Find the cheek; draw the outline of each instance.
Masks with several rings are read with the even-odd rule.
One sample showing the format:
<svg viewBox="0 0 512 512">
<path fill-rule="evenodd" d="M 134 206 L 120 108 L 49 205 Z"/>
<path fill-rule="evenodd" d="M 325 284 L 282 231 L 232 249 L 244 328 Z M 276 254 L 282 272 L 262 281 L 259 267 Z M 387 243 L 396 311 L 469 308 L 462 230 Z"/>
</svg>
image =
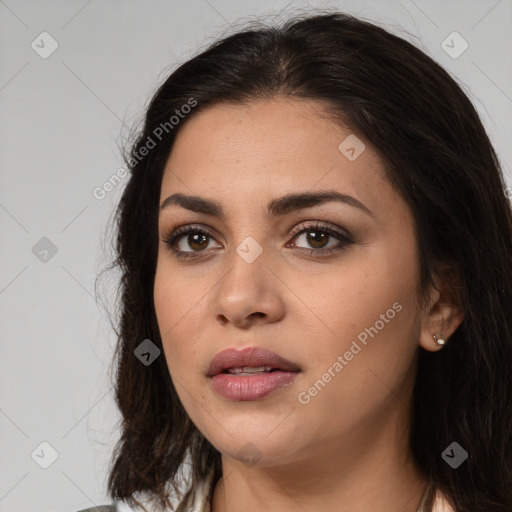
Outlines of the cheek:
<svg viewBox="0 0 512 512">
<path fill-rule="evenodd" d="M 177 278 L 166 279 L 161 276 L 167 274 L 157 267 L 154 289 L 154 305 L 163 348 L 163 356 L 165 357 L 170 376 L 179 399 L 187 413 L 197 425 L 202 425 L 202 416 L 200 411 L 195 411 L 199 404 L 205 401 L 201 395 L 202 391 L 198 384 L 196 375 L 189 370 L 198 359 L 195 341 L 197 330 L 193 328 L 193 323 L 194 303 L 197 303 L 197 294 L 182 286 Z"/>
<path fill-rule="evenodd" d="M 297 391 L 297 406 L 302 419 L 304 429 L 317 433 L 319 437 L 336 438 L 340 432 L 358 431 L 362 427 L 380 424 L 387 411 L 396 406 L 397 399 L 407 403 L 407 391 L 413 383 L 412 364 L 417 345 L 414 341 L 414 312 L 407 300 L 407 296 L 392 293 L 386 297 L 376 293 L 374 303 L 370 300 L 357 300 L 358 307 L 351 301 L 351 308 L 358 310 L 357 316 L 346 312 L 338 313 L 331 325 L 337 336 L 324 341 L 316 339 L 304 355 L 309 367 Z M 346 296 L 337 296 L 342 305 L 348 304 Z M 380 318 L 381 313 L 386 320 Z"/>
<path fill-rule="evenodd" d="M 414 355 L 418 348 L 419 318 L 416 300 L 418 273 L 413 246 L 408 252 L 407 245 L 401 245 L 402 255 L 391 249 L 375 250 L 371 257 L 354 259 L 332 276 L 330 289 L 324 289 L 321 295 L 310 296 L 328 329 L 323 329 L 323 336 L 308 344 L 304 354 L 310 370 L 300 391 L 307 392 L 312 401 L 306 406 L 319 412 L 329 411 L 334 403 L 344 411 L 346 422 L 357 421 L 356 410 L 363 416 L 372 415 L 392 399 L 395 392 L 405 388 L 411 373 Z"/>
<path fill-rule="evenodd" d="M 389 367 L 401 362 L 405 363 L 404 353 L 409 346 L 409 352 L 414 348 L 413 337 L 415 322 L 415 308 L 411 303 L 409 290 L 397 288 L 395 283 L 372 281 L 371 286 L 366 286 L 358 279 L 356 293 L 343 292 L 336 288 L 314 301 L 315 307 L 321 314 L 321 320 L 315 325 L 303 325 L 304 333 L 309 332 L 310 343 L 304 343 L 304 360 L 309 362 L 317 377 L 328 370 L 341 356 L 345 358 L 344 373 L 349 366 L 362 368 L 366 371 L 370 368 L 380 368 L 383 364 Z M 337 283 L 343 283 L 343 278 Z"/>
<path fill-rule="evenodd" d="M 189 291 L 186 287 L 180 286 L 179 277 L 175 274 L 170 274 L 165 270 L 163 265 L 157 265 L 154 287 L 154 306 L 163 347 L 168 366 L 172 376 L 176 375 L 182 364 L 183 358 L 188 355 L 183 352 L 184 344 L 179 342 L 181 338 L 183 330 L 189 326 L 189 322 L 183 320 L 187 320 L 187 313 L 191 308 L 190 301 L 187 295 Z M 166 277 L 171 275 L 174 277 Z"/>
<path fill-rule="evenodd" d="M 164 353 L 171 376 L 176 382 L 181 382 L 189 388 L 193 385 L 193 381 L 197 376 L 201 354 L 201 339 L 204 335 L 206 326 L 205 322 L 207 317 L 206 308 L 209 288 L 203 279 L 193 279 L 176 269 L 167 268 L 165 263 L 157 265 L 155 277 L 153 300 Z"/>
<path fill-rule="evenodd" d="M 158 263 L 156 268 L 153 299 L 154 299 L 155 310 L 163 342 L 164 344 L 168 338 L 172 339 L 176 332 L 188 328 L 192 328 L 194 323 L 191 319 L 196 314 L 196 310 L 200 308 L 202 303 L 200 299 L 204 293 L 197 279 L 188 279 L 179 269 L 173 268 L 166 263 L 165 256 L 160 258 L 164 261 Z"/>
</svg>

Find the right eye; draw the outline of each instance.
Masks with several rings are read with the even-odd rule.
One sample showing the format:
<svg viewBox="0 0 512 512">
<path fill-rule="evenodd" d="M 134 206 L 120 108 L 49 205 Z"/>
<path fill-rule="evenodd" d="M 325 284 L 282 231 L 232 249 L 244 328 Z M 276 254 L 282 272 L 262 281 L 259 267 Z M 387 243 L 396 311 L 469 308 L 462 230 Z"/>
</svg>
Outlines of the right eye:
<svg viewBox="0 0 512 512">
<path fill-rule="evenodd" d="M 200 255 L 193 254 L 202 252 L 209 248 L 208 238 L 213 239 L 213 236 L 206 230 L 200 227 L 195 227 L 190 225 L 188 226 L 183 226 L 165 235 L 162 240 L 178 258 L 198 257 Z M 182 247 L 187 244 L 193 250 L 187 250 Z"/>
</svg>

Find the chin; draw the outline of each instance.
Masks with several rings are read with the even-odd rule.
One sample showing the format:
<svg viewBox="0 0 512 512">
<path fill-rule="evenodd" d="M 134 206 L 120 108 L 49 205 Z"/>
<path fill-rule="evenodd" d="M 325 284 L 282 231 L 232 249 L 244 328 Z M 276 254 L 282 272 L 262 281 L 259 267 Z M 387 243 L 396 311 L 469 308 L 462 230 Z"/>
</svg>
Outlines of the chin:
<svg viewBox="0 0 512 512">
<path fill-rule="evenodd" d="M 260 430 L 254 433 L 246 430 L 242 433 L 236 430 L 231 436 L 223 430 L 222 440 L 218 438 L 210 440 L 211 444 L 225 457 L 233 459 L 249 467 L 255 466 L 268 467 L 295 462 L 298 447 L 292 435 L 283 429 L 279 434 L 270 429 Z M 228 432 L 233 432 L 226 427 Z"/>
</svg>

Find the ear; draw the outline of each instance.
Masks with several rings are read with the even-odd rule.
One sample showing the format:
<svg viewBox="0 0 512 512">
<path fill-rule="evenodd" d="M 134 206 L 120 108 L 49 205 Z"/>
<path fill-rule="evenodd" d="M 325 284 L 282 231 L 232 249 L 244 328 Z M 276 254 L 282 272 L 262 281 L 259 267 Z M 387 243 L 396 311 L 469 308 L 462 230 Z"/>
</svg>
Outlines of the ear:
<svg viewBox="0 0 512 512">
<path fill-rule="evenodd" d="M 422 348 L 429 351 L 437 351 L 443 348 L 443 345 L 438 345 L 436 341 L 433 337 L 435 335 L 438 339 L 442 337 L 446 342 L 459 326 L 463 319 L 464 315 L 458 304 L 457 296 L 454 289 L 450 284 L 451 280 L 442 281 L 438 278 L 435 278 L 436 284 L 431 290 L 430 299 L 430 305 L 427 310 L 423 311 L 419 341 Z"/>
</svg>

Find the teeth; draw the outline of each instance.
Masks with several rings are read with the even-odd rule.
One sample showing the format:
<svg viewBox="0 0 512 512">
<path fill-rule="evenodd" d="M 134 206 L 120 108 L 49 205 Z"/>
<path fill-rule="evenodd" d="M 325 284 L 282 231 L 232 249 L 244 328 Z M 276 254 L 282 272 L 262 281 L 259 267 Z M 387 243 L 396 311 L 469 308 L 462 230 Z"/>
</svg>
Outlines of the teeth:
<svg viewBox="0 0 512 512">
<path fill-rule="evenodd" d="M 250 367 L 244 366 L 246 367 L 238 367 L 230 368 L 227 370 L 231 373 L 238 374 L 250 374 L 266 372 L 270 371 L 274 367 L 270 366 Z"/>
</svg>

